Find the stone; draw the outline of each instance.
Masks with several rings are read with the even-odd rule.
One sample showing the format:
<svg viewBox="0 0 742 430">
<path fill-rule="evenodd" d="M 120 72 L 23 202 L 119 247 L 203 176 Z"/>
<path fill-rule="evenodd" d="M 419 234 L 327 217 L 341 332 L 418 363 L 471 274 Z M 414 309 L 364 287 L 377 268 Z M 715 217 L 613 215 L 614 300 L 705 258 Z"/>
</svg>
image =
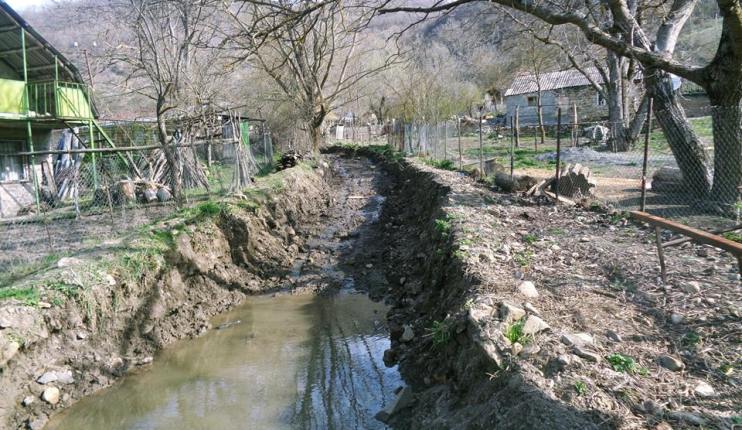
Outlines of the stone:
<svg viewBox="0 0 742 430">
<path fill-rule="evenodd" d="M 506 302 L 501 302 L 499 310 L 500 319 L 504 322 L 509 323 L 514 322 L 519 320 L 526 315 L 526 311 L 510 303 Z"/>
<path fill-rule="evenodd" d="M 518 285 L 517 289 L 519 293 L 528 298 L 535 298 L 539 296 L 539 294 L 533 282 L 529 281 L 523 281 Z"/>
<path fill-rule="evenodd" d="M 75 382 L 73 374 L 71 370 L 63 370 L 65 371 L 60 371 L 56 372 L 57 380 L 59 382 L 63 384 L 72 384 Z"/>
<path fill-rule="evenodd" d="M 522 330 L 524 335 L 534 335 L 542 331 L 550 329 L 550 326 L 544 321 L 540 318 L 534 315 L 529 315 L 526 319 Z"/>
<path fill-rule="evenodd" d="M 161 187 L 157 189 L 156 194 L 157 200 L 160 202 L 166 202 L 172 199 L 172 195 L 170 191 L 166 188 L 165 187 Z"/>
<path fill-rule="evenodd" d="M 690 294 L 694 294 L 702 292 L 701 291 L 701 285 L 699 282 L 695 281 L 691 281 L 681 285 L 681 289 L 685 292 Z"/>
<path fill-rule="evenodd" d="M 105 274 L 104 278 L 106 282 L 109 286 L 115 286 L 117 283 L 116 279 L 110 274 Z"/>
<path fill-rule="evenodd" d="M 525 357 L 534 356 L 539 353 L 541 349 L 537 344 L 533 343 L 530 343 L 523 347 L 523 348 L 520 354 L 520 355 Z"/>
<path fill-rule="evenodd" d="M 579 345 L 579 346 L 586 345 L 593 345 L 593 337 L 586 333 L 576 333 L 574 334 L 563 334 L 561 337 L 561 342 L 568 346 L 572 346 Z"/>
<path fill-rule="evenodd" d="M 35 402 L 35 397 L 31 396 L 27 396 L 23 399 L 22 404 L 24 406 L 28 406 Z"/>
<path fill-rule="evenodd" d="M 414 337 L 414 332 L 411 326 L 407 325 L 404 325 L 404 329 L 400 339 L 401 342 L 405 343 L 411 341 Z"/>
<path fill-rule="evenodd" d="M 52 304 L 51 304 L 47 302 L 39 301 L 37 304 L 38 307 L 42 309 L 48 309 L 52 307 Z"/>
<path fill-rule="evenodd" d="M 399 285 L 404 285 L 406 282 L 406 277 L 401 277 L 399 280 Z"/>
<path fill-rule="evenodd" d="M 651 186 L 651 190 L 659 192 L 670 192 L 681 191 L 683 188 L 683 175 L 679 168 L 664 166 L 657 170 L 652 177 Z"/>
<path fill-rule="evenodd" d="M 59 260 L 58 259 L 57 266 L 59 268 L 63 268 L 75 266 L 78 266 L 84 263 L 83 262 L 82 260 L 74 257 L 64 257 Z"/>
<path fill-rule="evenodd" d="M 607 330 L 606 333 L 606 337 L 614 342 L 622 342 L 622 337 L 616 332 L 612 330 Z"/>
<path fill-rule="evenodd" d="M 13 340 L 7 340 L 4 338 L 0 337 L 0 368 L 2 367 L 16 355 L 20 349 L 20 344 Z"/>
<path fill-rule="evenodd" d="M 683 316 L 679 314 L 673 313 L 670 318 L 672 323 L 675 324 L 680 324 L 684 321 L 684 317 Z"/>
<path fill-rule="evenodd" d="M 48 417 L 44 415 L 38 417 L 32 418 L 34 419 L 29 418 L 25 427 L 29 430 L 42 430 L 46 425 L 48 421 Z"/>
<path fill-rule="evenodd" d="M 512 355 L 516 355 L 520 354 L 523 350 L 523 345 L 517 342 L 511 346 Z"/>
<path fill-rule="evenodd" d="M 60 390 L 56 387 L 47 387 L 43 392 L 41 396 L 42 400 L 52 405 L 56 405 L 60 399 Z"/>
<path fill-rule="evenodd" d="M 395 350 L 393 349 L 388 349 L 384 351 L 383 356 L 383 361 L 386 367 L 393 367 L 397 362 L 397 354 Z"/>
<path fill-rule="evenodd" d="M 87 338 L 88 336 L 89 335 L 85 332 L 81 332 L 83 331 L 76 333 L 76 338 L 79 340 L 83 340 Z"/>
<path fill-rule="evenodd" d="M 685 367 L 683 362 L 678 358 L 674 357 L 670 355 L 663 355 L 658 358 L 658 363 L 663 367 L 669 370 L 674 371 L 681 371 Z"/>
<path fill-rule="evenodd" d="M 715 394 L 715 390 L 707 383 L 703 381 L 702 381 L 698 383 L 694 389 L 694 392 L 697 396 L 702 397 L 710 397 L 714 395 Z"/>
<path fill-rule="evenodd" d="M 585 347 L 580 345 L 573 345 L 573 351 L 575 355 L 588 361 L 596 363 L 601 360 L 601 356 L 595 352 L 591 351 Z"/>
<path fill-rule="evenodd" d="M 38 383 L 44 385 L 55 382 L 59 379 L 58 378 L 57 373 L 53 371 L 48 371 L 50 372 L 46 372 L 39 377 L 36 381 Z"/>
</svg>

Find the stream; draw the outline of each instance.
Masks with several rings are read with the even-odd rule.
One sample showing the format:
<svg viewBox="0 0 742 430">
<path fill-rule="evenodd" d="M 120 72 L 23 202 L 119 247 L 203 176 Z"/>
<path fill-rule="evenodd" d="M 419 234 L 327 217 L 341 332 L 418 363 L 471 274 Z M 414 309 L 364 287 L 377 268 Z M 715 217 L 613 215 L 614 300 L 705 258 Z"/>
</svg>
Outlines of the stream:
<svg viewBox="0 0 742 430">
<path fill-rule="evenodd" d="M 248 298 L 243 305 L 212 320 L 213 330 L 196 339 L 180 341 L 160 352 L 150 367 L 129 375 L 115 385 L 84 399 L 52 418 L 46 430 L 244 429 L 382 429 L 386 426 L 373 417 L 377 412 L 394 400 L 394 391 L 403 384 L 397 369 L 384 367 L 383 351 L 389 347 L 388 332 L 385 324 L 386 306 L 375 302 L 352 287 L 366 275 L 365 266 L 353 270 L 341 263 L 342 256 L 352 250 L 359 236 L 367 233 L 369 225 L 377 220 L 383 201 L 374 189 L 378 174 L 368 160 L 335 160 L 335 203 L 308 245 L 309 249 L 296 260 L 288 278 L 295 287 L 322 284 L 336 286 L 331 293 L 293 295 L 285 293 Z"/>
</svg>

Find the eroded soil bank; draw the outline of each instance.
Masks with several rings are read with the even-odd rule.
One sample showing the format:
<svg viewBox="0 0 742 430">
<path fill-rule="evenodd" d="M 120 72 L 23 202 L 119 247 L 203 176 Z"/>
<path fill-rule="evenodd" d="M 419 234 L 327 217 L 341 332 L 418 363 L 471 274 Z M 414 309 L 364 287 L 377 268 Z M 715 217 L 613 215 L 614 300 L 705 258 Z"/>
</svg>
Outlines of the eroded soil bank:
<svg viewBox="0 0 742 430">
<path fill-rule="evenodd" d="M 378 157 L 393 180 L 378 228 L 376 243 L 384 243 L 380 253 L 365 257 L 382 267 L 389 284 L 374 291 L 378 297 L 386 296 L 393 306 L 388 316 L 393 348 L 384 355 L 389 364 L 399 363 L 402 375 L 415 391 L 409 407 L 395 414 L 391 422 L 396 429 L 528 429 L 731 428 L 740 421 L 739 371 L 742 291 L 735 259 L 713 248 L 691 244 L 666 250 L 670 271 L 668 284 L 660 280 L 652 229 L 630 223 L 622 213 L 559 206 L 520 196 L 496 192 L 459 173 L 435 169 L 384 150 L 342 148 L 341 152 Z"/>
</svg>

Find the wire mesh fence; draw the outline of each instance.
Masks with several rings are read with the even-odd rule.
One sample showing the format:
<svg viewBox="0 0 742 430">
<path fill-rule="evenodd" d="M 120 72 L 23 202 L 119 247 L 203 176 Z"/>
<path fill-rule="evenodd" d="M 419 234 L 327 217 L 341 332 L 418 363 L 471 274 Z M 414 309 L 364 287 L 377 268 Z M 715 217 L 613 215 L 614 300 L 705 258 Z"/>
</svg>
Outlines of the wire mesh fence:
<svg viewBox="0 0 742 430">
<path fill-rule="evenodd" d="M 598 200 L 618 210 L 643 210 L 693 226 L 715 230 L 739 224 L 742 210 L 740 191 L 742 172 L 742 125 L 739 107 L 708 107 L 702 116 L 676 122 L 675 112 L 659 111 L 649 117 L 645 115 L 634 124 L 599 121 L 573 121 L 569 118 L 545 124 L 520 124 L 507 117 L 483 119 L 457 118 L 437 123 L 395 122 L 389 128 L 387 139 L 389 144 L 410 155 L 418 156 L 439 167 L 476 171 L 477 175 L 492 176 L 499 172 L 506 175 L 529 176 L 537 183 L 557 176 L 557 161 L 560 166 L 559 175 L 561 196 L 569 198 Z M 678 126 L 687 123 L 686 129 Z"/>
<path fill-rule="evenodd" d="M 76 251 L 95 248 L 97 244 L 119 240 L 128 233 L 168 216 L 183 207 L 214 197 L 237 193 L 248 187 L 254 177 L 273 169 L 273 147 L 270 133 L 263 125 L 246 127 L 231 134 L 223 132 L 216 136 L 208 136 L 199 131 L 186 137 L 175 134 L 172 143 L 165 149 L 158 142 L 155 124 L 140 122 L 108 122 L 101 125 L 102 131 L 93 133 L 85 128 L 56 131 L 51 136 L 52 148 L 33 153 L 18 151 L 1 153 L 4 170 L 0 190 L 0 285 L 6 284 L 26 273 Z M 105 134 L 114 147 L 95 141 Z M 174 185 L 176 174 L 180 184 Z"/>
</svg>

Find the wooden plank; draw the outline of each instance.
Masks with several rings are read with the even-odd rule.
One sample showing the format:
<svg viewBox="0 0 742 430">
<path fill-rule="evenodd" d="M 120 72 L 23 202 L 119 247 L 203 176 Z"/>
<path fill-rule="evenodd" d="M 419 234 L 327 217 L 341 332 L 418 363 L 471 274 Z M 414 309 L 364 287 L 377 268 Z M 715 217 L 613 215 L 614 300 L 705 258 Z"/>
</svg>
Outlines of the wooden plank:
<svg viewBox="0 0 742 430">
<path fill-rule="evenodd" d="M 680 238 L 663 243 L 663 247 L 670 247 L 682 244 L 694 240 L 689 237 L 683 237 L 685 238 Z M 709 233 L 716 235 L 719 235 L 724 233 L 733 232 L 738 230 L 742 230 L 742 223 L 733 227 L 724 229 L 710 231 Z"/>
<path fill-rule="evenodd" d="M 635 220 L 646 222 L 652 225 L 661 227 L 690 237 L 700 243 L 707 244 L 727 251 L 737 256 L 742 256 L 742 244 L 725 238 L 672 221 L 640 211 L 631 211 L 630 214 Z"/>
</svg>

